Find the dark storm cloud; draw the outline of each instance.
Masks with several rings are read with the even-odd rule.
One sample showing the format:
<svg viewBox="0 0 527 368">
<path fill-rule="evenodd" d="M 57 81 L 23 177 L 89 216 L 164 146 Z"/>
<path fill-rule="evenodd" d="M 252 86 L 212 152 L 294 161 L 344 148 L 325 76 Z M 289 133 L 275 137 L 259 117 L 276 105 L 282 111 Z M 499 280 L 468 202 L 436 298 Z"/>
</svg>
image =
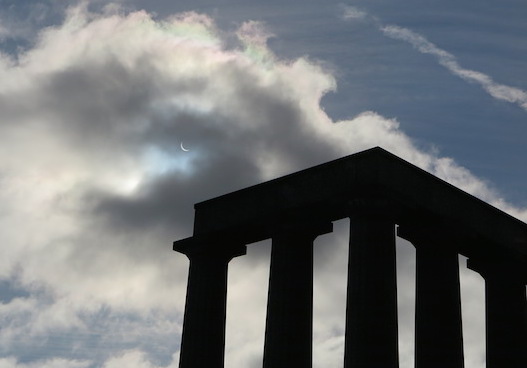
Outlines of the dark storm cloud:
<svg viewBox="0 0 527 368">
<path fill-rule="evenodd" d="M 233 190 L 254 183 L 254 178 L 258 176 L 258 170 L 255 165 L 239 156 L 232 156 L 227 163 L 212 159 L 202 164 L 197 163 L 193 164 L 194 174 L 189 175 L 179 172 L 159 176 L 146 183 L 144 183 L 135 195 L 112 195 L 108 193 L 92 193 L 96 198 L 97 203 L 94 207 L 93 217 L 103 216 L 102 220 L 109 229 L 135 232 L 158 227 L 163 227 L 174 232 L 180 231 L 191 232 L 193 220 L 193 204 L 207 199 L 211 196 L 223 194 L 223 190 Z"/>
</svg>

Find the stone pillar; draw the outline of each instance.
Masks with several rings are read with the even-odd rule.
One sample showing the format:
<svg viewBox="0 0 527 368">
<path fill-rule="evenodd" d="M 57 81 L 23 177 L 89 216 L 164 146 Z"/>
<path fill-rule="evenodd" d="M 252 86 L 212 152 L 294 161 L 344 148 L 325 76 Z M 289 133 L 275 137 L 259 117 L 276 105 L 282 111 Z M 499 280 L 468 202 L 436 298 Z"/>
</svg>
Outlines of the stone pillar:
<svg viewBox="0 0 527 368">
<path fill-rule="evenodd" d="M 395 239 L 395 227 L 393 222 L 373 215 L 358 215 L 351 217 L 346 322 L 344 368 L 398 368 L 398 338 Z"/>
<path fill-rule="evenodd" d="M 312 368 L 313 274 L 313 242 L 318 235 L 332 232 L 332 223 L 326 223 L 321 225 L 305 223 L 282 228 L 273 236 L 272 243 L 265 339 L 263 368 Z"/>
<path fill-rule="evenodd" d="M 416 289 L 415 330 L 415 368 L 464 368 L 464 363 L 459 268 L 458 253 L 447 240 L 442 240 L 441 235 L 428 229 L 418 228 L 410 229 L 400 226 L 398 230 L 398 235 L 412 243 L 416 248 Z"/>
<path fill-rule="evenodd" d="M 242 255 L 246 253 L 246 246 L 231 247 L 223 244 L 215 244 L 207 247 L 200 244 L 184 244 L 183 240 L 179 248 L 175 242 L 174 249 L 187 255 L 190 260 L 185 310 L 179 364 L 179 368 L 223 368 L 224 364 L 227 279 L 228 263 L 233 257 Z"/>
<path fill-rule="evenodd" d="M 527 368 L 527 306 L 525 282 L 525 270 L 520 266 L 497 257 L 489 260 L 469 259 L 466 266 L 479 273 L 485 280 L 486 333 L 486 352 L 487 368 Z"/>
</svg>

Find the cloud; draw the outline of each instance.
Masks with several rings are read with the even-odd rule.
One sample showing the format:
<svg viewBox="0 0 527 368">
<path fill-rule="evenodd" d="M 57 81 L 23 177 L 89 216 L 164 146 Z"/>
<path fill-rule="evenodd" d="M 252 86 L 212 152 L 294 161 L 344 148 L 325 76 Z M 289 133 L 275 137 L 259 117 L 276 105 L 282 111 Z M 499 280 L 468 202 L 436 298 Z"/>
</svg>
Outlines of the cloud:
<svg viewBox="0 0 527 368">
<path fill-rule="evenodd" d="M 439 63 L 447 69 L 453 74 L 469 82 L 478 84 L 490 95 L 494 98 L 515 104 L 527 111 L 527 93 L 521 89 L 497 83 L 489 76 L 483 73 L 461 67 L 454 56 L 446 51 L 439 48 L 421 35 L 406 28 L 393 25 L 381 26 L 381 30 L 386 36 L 407 42 L 416 48 L 420 53 L 432 55 L 436 57 Z"/>
<path fill-rule="evenodd" d="M 367 12 L 361 10 L 355 7 L 346 5 L 340 6 L 343 10 L 342 18 L 346 20 L 354 19 L 364 19 L 368 17 L 368 16 Z"/>
<path fill-rule="evenodd" d="M 134 350 L 124 352 L 120 355 L 110 359 L 104 364 L 104 368 L 117 368 L 122 367 L 145 368 L 155 368 L 155 366 L 150 363 L 143 352 Z"/>
<path fill-rule="evenodd" d="M 397 25 L 383 25 L 381 20 L 374 16 L 370 16 L 367 12 L 360 10 L 355 7 L 343 5 L 344 12 L 342 18 L 348 21 L 362 19 L 369 19 L 384 35 L 393 39 L 404 41 L 410 44 L 421 53 L 434 56 L 440 64 L 448 70 L 454 75 L 468 82 L 477 84 L 493 98 L 515 104 L 527 112 L 527 92 L 519 88 L 497 83 L 488 75 L 474 70 L 463 68 L 457 61 L 456 57 L 452 54 L 438 47 L 427 39 L 422 35 L 411 30 Z"/>
<path fill-rule="evenodd" d="M 244 23 L 236 33 L 227 35 L 217 28 L 210 16 L 189 12 L 158 20 L 145 11 L 125 12 L 114 8 L 93 14 L 83 5 L 69 8 L 63 23 L 42 30 L 33 47 L 13 57 L 4 54 L 0 63 L 0 110 L 3 116 L 0 125 L 0 238 L 3 256 L 0 260 L 0 277 L 8 283 L 16 283 L 24 293 L 1 306 L 0 312 L 8 327 L 0 332 L 4 362 L 27 361 L 89 361 L 91 365 L 111 367 L 126 361 L 133 367 L 167 366 L 177 361 L 188 261 L 171 250 L 171 241 L 191 235 L 194 203 L 253 184 L 378 145 L 476 195 L 526 218 L 525 212 L 504 202 L 489 186 L 453 161 L 417 148 L 396 121 L 368 111 L 346 121 L 333 121 L 320 106 L 321 97 L 336 88 L 335 78 L 316 61 L 305 58 L 284 61 L 270 51 L 264 43 L 271 33 L 255 22 Z M 262 324 L 249 315 L 254 309 L 263 319 L 265 294 L 253 294 L 254 285 L 265 285 L 265 247 L 254 250 L 233 269 L 230 296 L 234 309 L 246 314 L 247 322 L 231 335 L 228 351 L 236 350 L 230 358 L 240 366 L 255 365 L 261 355 Z M 329 362 L 324 358 L 338 352 L 342 331 L 335 328 L 341 320 L 332 318 L 335 306 L 320 304 L 317 314 L 331 322 L 318 324 L 316 339 L 325 341 L 317 347 L 320 367 Z M 345 242 L 339 241 L 329 256 L 344 271 L 338 252 L 345 249 Z M 320 272 L 321 280 L 331 280 L 332 267 Z M 325 292 L 328 298 L 342 296 L 342 288 Z M 236 281 L 236 275 L 243 275 L 254 283 Z M 229 39 L 236 35 L 241 39 L 233 46 Z M 190 152 L 179 149 L 182 141 Z"/>
<path fill-rule="evenodd" d="M 30 363 L 19 363 L 16 358 L 0 358 L 0 368 L 89 368 L 89 362 L 85 362 L 76 360 L 59 359 L 51 359 L 43 361 L 39 361 Z"/>
</svg>

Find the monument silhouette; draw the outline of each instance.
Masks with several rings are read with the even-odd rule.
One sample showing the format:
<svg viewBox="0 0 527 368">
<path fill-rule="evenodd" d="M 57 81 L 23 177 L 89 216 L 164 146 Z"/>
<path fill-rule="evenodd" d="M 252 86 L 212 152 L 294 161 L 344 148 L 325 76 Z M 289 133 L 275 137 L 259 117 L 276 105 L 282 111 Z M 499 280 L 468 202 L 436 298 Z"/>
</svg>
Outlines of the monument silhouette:
<svg viewBox="0 0 527 368">
<path fill-rule="evenodd" d="M 398 368 L 398 323 L 397 319 L 395 241 L 396 235 L 411 242 L 416 250 L 415 368 L 462 368 L 464 364 L 458 254 L 468 257 L 468 267 L 481 275 L 485 281 L 486 364 L 488 368 L 527 368 L 527 362 L 527 224 L 522 222 L 378 147 L 196 204 L 193 237 L 174 242 L 174 250 L 186 254 L 190 262 L 179 368 L 219 368 L 224 366 L 225 328 L 228 263 L 232 258 L 246 254 L 246 244 L 270 238 L 272 243 L 263 368 L 312 368 L 313 274 L 313 241 L 318 236 L 332 231 L 332 221 L 350 217 L 350 235 L 344 359 L 344 368 Z"/>
</svg>

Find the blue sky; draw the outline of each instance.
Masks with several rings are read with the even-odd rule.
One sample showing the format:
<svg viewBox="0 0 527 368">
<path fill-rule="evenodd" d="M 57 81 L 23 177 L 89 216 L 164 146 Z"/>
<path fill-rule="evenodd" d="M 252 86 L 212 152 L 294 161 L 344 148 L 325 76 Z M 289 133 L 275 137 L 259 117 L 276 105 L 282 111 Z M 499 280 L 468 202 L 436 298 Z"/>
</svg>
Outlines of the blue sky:
<svg viewBox="0 0 527 368">
<path fill-rule="evenodd" d="M 378 145 L 523 220 L 527 220 L 525 158 L 527 154 L 526 6 L 523 1 L 355 1 L 351 2 L 217 1 L 0 1 L 0 252 L 0 367 L 19 368 L 46 367 L 127 367 L 134 368 L 177 367 L 188 260 L 171 250 L 171 242 L 192 234 L 193 203 Z M 248 255 L 230 263 L 226 367 L 261 367 L 270 242 L 250 246 Z M 347 222 L 335 223 L 335 232 L 317 239 L 315 278 L 314 367 L 338 367 L 342 365 Z M 484 368 L 483 285 L 478 275 L 466 269 L 461 258 L 466 368 Z M 398 240 L 398 259 L 401 367 L 412 367 L 414 253 L 411 244 Z"/>
</svg>

